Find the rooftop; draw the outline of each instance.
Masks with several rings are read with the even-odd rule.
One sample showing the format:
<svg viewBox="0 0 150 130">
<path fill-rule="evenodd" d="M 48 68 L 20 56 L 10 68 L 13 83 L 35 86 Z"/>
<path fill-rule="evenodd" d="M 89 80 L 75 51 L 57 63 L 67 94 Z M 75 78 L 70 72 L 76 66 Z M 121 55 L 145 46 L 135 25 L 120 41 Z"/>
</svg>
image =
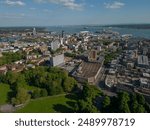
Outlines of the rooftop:
<svg viewBox="0 0 150 130">
<path fill-rule="evenodd" d="M 148 66 L 149 65 L 148 58 L 147 56 L 141 55 L 139 56 L 138 57 L 138 64 L 141 65 L 147 65 Z"/>
<path fill-rule="evenodd" d="M 147 84 L 146 85 L 148 84 L 148 80 L 145 78 L 140 78 L 140 82 L 143 84 Z"/>
<path fill-rule="evenodd" d="M 92 77 L 94 77 L 97 73 L 101 67 L 101 64 L 99 63 L 86 62 L 82 62 L 77 71 L 77 75 L 81 77 L 87 78 Z"/>
</svg>

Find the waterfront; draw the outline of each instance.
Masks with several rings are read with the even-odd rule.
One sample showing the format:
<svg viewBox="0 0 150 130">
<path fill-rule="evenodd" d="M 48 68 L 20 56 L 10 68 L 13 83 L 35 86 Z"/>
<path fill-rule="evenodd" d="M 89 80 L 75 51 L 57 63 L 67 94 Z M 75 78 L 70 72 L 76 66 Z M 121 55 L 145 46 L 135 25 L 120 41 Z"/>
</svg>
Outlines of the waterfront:
<svg viewBox="0 0 150 130">
<path fill-rule="evenodd" d="M 98 25 L 88 26 L 90 25 L 85 26 L 87 25 L 77 25 L 75 26 L 54 26 L 46 27 L 48 31 L 61 32 L 63 30 L 66 32 L 64 33 L 74 34 L 72 33 L 77 33 L 81 31 L 89 31 L 93 33 L 98 32 L 100 32 L 104 30 L 110 30 L 118 32 L 122 35 L 125 34 L 131 34 L 135 37 L 146 38 L 150 39 L 150 29 L 137 29 L 129 28 L 113 27 L 107 27 Z"/>
</svg>

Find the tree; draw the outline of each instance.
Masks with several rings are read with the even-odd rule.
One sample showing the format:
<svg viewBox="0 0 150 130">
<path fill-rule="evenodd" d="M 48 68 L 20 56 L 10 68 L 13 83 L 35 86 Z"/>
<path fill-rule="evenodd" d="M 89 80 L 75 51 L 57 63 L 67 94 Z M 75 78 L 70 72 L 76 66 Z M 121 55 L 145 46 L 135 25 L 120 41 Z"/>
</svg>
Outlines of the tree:
<svg viewBox="0 0 150 130">
<path fill-rule="evenodd" d="M 78 102 L 75 102 L 73 109 L 74 112 L 79 112 L 80 111 L 79 108 Z"/>
<path fill-rule="evenodd" d="M 145 104 L 145 108 L 146 112 L 150 113 L 150 104 L 146 102 Z"/>
<path fill-rule="evenodd" d="M 118 112 L 123 113 L 130 113 L 130 110 L 128 105 L 126 101 L 125 103 L 122 99 L 121 101 L 118 108 L 119 108 L 118 111 Z"/>
<path fill-rule="evenodd" d="M 18 75 L 19 74 L 8 71 L 6 74 L 6 76 L 5 81 L 6 79 L 5 83 L 7 83 L 11 85 L 13 85 L 16 81 L 18 77 Z"/>
<path fill-rule="evenodd" d="M 3 57 L 0 58 L 0 66 L 5 64 L 9 64 L 16 61 L 23 59 L 25 55 L 23 54 L 25 53 L 19 52 L 14 53 L 12 52 L 5 52 L 4 54 L 3 52 Z"/>
<path fill-rule="evenodd" d="M 82 96 L 83 99 L 89 101 L 91 101 L 96 98 L 97 94 L 98 96 L 100 92 L 101 91 L 97 89 L 96 86 L 92 85 L 90 85 L 86 83 L 86 84 L 83 85 Z"/>
<path fill-rule="evenodd" d="M 145 97 L 144 99 L 143 95 L 139 94 L 137 94 L 137 100 L 139 104 L 144 105 L 145 105 Z"/>
<path fill-rule="evenodd" d="M 138 113 L 144 113 L 145 111 L 145 109 L 143 105 L 139 104 L 138 103 L 137 112 Z"/>
<path fill-rule="evenodd" d="M 49 95 L 55 95 L 59 94 L 63 92 L 63 89 L 61 85 L 61 79 L 57 79 L 57 80 L 52 81 L 52 85 L 49 85 Z"/>
<path fill-rule="evenodd" d="M 103 101 L 102 104 L 102 111 L 104 112 L 108 112 L 109 107 L 111 102 L 109 97 L 107 96 L 105 96 Z"/>
<path fill-rule="evenodd" d="M 19 75 L 16 80 L 15 84 L 16 88 L 19 87 L 21 87 L 26 88 L 27 84 L 27 83 L 23 74 L 19 74 Z"/>
<path fill-rule="evenodd" d="M 84 100 L 80 100 L 78 101 L 78 105 L 79 111 L 77 112 L 88 112 L 86 108 L 87 108 L 87 105 L 85 101 Z"/>
<path fill-rule="evenodd" d="M 118 112 L 123 113 L 129 113 L 130 111 L 128 103 L 130 101 L 129 94 L 125 92 L 121 93 L 119 93 L 118 96 L 118 104 L 119 102 L 118 106 L 119 104 L 118 108 Z"/>
<path fill-rule="evenodd" d="M 21 87 L 20 86 L 17 90 L 17 93 L 15 98 L 12 98 L 12 104 L 16 105 L 23 104 L 30 100 L 30 96 L 27 92 L 27 90 Z"/>
<path fill-rule="evenodd" d="M 97 108 L 91 103 L 93 102 L 88 102 L 84 100 L 80 100 L 77 102 L 76 109 L 77 110 L 79 110 L 76 112 L 85 113 L 94 113 L 98 112 Z"/>
<path fill-rule="evenodd" d="M 131 112 L 136 113 L 137 113 L 137 109 L 139 104 L 138 103 L 136 100 L 132 102 L 131 107 Z"/>
<path fill-rule="evenodd" d="M 77 87 L 77 83 L 75 79 L 71 77 L 67 77 L 64 81 L 63 84 L 63 88 L 65 92 L 71 92 L 76 85 Z"/>
<path fill-rule="evenodd" d="M 136 113 L 137 111 L 138 103 L 136 94 L 131 94 L 130 97 L 130 108 L 131 112 Z"/>
<path fill-rule="evenodd" d="M 41 89 L 40 94 L 41 97 L 46 97 L 48 94 L 47 90 L 45 89 Z"/>
<path fill-rule="evenodd" d="M 103 102 L 103 107 L 105 108 L 110 105 L 110 98 L 107 96 L 105 96 Z"/>
<path fill-rule="evenodd" d="M 35 99 L 41 97 L 41 92 L 40 94 L 41 90 L 39 89 L 35 89 L 32 94 L 32 98 Z"/>
<path fill-rule="evenodd" d="M 75 110 L 79 110 L 77 111 L 79 112 L 91 113 L 98 112 L 98 110 L 95 105 L 95 103 L 96 95 L 97 97 L 100 92 L 96 87 L 97 86 L 90 85 L 86 83 L 83 85 L 83 89 L 81 94 L 81 98 L 82 99 L 78 100 L 77 105 L 74 106 L 76 106 Z"/>
</svg>

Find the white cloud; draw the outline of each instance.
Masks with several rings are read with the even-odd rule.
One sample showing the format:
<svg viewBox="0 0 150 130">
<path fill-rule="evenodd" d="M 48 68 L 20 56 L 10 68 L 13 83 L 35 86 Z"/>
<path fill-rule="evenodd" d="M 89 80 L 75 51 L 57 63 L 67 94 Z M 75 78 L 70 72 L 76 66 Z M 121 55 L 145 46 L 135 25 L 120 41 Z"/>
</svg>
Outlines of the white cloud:
<svg viewBox="0 0 150 130">
<path fill-rule="evenodd" d="M 5 0 L 4 3 L 5 4 L 11 6 L 24 6 L 26 4 L 24 2 L 17 0 L 19 1 L 13 0 Z"/>
<path fill-rule="evenodd" d="M 120 2 L 116 1 L 112 2 L 114 3 L 104 3 L 105 7 L 105 8 L 112 9 L 118 9 L 123 7 L 124 5 L 125 7 L 125 3 Z"/>
<path fill-rule="evenodd" d="M 51 3 L 63 5 L 63 6 L 73 10 L 82 10 L 83 9 L 83 5 L 76 2 L 76 0 L 33 0 L 36 1 L 40 3 L 50 2 Z"/>
</svg>

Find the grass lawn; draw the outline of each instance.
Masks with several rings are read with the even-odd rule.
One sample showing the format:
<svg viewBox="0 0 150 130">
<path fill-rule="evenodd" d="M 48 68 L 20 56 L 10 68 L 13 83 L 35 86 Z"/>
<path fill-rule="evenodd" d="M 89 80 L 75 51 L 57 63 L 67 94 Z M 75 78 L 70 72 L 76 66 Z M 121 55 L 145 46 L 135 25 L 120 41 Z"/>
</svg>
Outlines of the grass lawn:
<svg viewBox="0 0 150 130">
<path fill-rule="evenodd" d="M 11 92 L 10 87 L 9 85 L 0 83 L 0 105 L 6 104 L 8 100 L 8 93 Z"/>
<path fill-rule="evenodd" d="M 76 101 L 75 100 L 75 95 L 58 95 L 54 96 L 42 98 L 40 98 L 38 99 L 32 100 L 24 107 L 16 111 L 16 112 L 21 113 L 55 113 L 53 112 L 58 113 L 62 113 L 73 112 L 72 109 L 73 108 Z"/>
</svg>

